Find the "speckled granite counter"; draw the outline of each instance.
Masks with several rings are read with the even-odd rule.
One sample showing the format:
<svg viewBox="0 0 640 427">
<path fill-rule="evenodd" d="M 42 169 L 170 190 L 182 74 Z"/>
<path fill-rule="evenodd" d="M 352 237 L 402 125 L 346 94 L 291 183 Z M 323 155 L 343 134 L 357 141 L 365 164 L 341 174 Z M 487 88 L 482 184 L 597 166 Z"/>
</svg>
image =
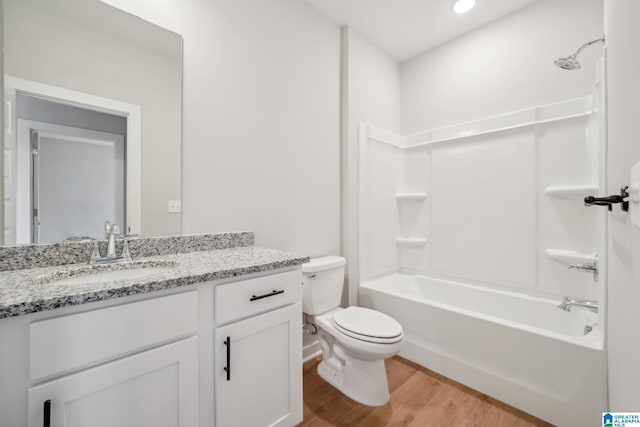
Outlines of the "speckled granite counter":
<svg viewBox="0 0 640 427">
<path fill-rule="evenodd" d="M 86 264 L 78 264 L 7 271 L 0 273 L 0 318 L 4 318 L 80 304 L 189 285 L 203 282 L 299 265 L 308 261 L 308 258 L 274 250 L 252 246 L 243 246 L 223 249 L 137 258 L 136 262 L 146 260 L 170 267 L 156 273 L 152 273 L 141 278 L 116 280 L 105 283 L 91 283 L 91 275 L 82 276 L 87 279 L 75 284 L 54 281 L 44 284 L 42 278 L 57 274 L 65 274 L 79 268 L 86 268 Z"/>
</svg>

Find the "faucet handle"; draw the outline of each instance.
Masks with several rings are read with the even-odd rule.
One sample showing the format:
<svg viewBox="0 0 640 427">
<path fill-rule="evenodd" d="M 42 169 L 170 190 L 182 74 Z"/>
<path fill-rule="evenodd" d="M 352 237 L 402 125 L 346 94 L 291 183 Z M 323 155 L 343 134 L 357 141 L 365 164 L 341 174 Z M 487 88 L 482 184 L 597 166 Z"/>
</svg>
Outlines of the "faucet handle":
<svg viewBox="0 0 640 427">
<path fill-rule="evenodd" d="M 127 238 L 125 238 L 123 244 L 122 255 L 121 253 L 122 258 L 126 261 L 132 261 L 132 258 L 130 252 Z"/>
<path fill-rule="evenodd" d="M 578 264 L 573 264 L 568 267 L 570 269 L 575 269 L 587 271 L 597 271 L 597 265 L 594 263 L 576 263 Z"/>
<path fill-rule="evenodd" d="M 92 252 L 89 262 L 89 264 L 95 264 L 97 259 L 101 257 L 99 248 L 99 244 L 98 241 L 94 241 Z"/>
<path fill-rule="evenodd" d="M 581 263 L 573 264 L 568 267 L 570 269 L 576 269 L 582 271 L 589 272 L 593 273 L 593 277 L 594 281 L 598 282 L 599 270 L 597 262 L 595 263 Z"/>
<path fill-rule="evenodd" d="M 111 227 L 111 234 L 116 235 L 120 235 L 120 230 L 117 224 L 114 223 Z"/>
<path fill-rule="evenodd" d="M 105 220 L 104 226 L 105 238 L 108 239 L 110 235 L 112 228 L 112 227 L 111 223 L 107 220 L 106 222 Z"/>
</svg>

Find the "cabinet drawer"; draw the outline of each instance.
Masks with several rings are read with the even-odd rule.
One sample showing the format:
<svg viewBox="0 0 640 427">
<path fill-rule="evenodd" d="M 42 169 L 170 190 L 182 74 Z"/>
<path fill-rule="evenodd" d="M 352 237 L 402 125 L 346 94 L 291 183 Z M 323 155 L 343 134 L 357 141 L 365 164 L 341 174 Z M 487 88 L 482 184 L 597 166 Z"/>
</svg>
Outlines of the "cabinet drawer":
<svg viewBox="0 0 640 427">
<path fill-rule="evenodd" d="M 30 324 L 30 378 L 33 380 L 98 363 L 133 351 L 194 333 L 197 329 L 198 316 L 197 291 L 183 293 L 64 316 L 36 322 Z"/>
<path fill-rule="evenodd" d="M 300 269 L 289 272 L 261 277 L 217 286 L 215 290 L 215 321 L 218 325 L 297 302 L 301 300 L 302 281 Z"/>
</svg>

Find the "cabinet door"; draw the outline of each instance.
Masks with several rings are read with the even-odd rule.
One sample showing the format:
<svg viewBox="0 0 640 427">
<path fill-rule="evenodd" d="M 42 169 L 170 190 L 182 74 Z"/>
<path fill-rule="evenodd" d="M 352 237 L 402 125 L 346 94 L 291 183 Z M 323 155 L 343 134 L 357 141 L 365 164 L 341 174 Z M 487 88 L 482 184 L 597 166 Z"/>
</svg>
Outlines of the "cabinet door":
<svg viewBox="0 0 640 427">
<path fill-rule="evenodd" d="M 28 427 L 42 427 L 45 414 L 45 402 L 50 401 L 50 423 L 51 427 L 188 427 L 196 427 L 198 420 L 198 337 L 193 337 L 58 379 L 29 389 L 28 398 Z"/>
<path fill-rule="evenodd" d="M 220 427 L 241 427 L 292 426 L 302 421 L 302 354 L 301 305 L 298 303 L 293 305 L 216 329 L 215 342 L 216 425 Z"/>
</svg>

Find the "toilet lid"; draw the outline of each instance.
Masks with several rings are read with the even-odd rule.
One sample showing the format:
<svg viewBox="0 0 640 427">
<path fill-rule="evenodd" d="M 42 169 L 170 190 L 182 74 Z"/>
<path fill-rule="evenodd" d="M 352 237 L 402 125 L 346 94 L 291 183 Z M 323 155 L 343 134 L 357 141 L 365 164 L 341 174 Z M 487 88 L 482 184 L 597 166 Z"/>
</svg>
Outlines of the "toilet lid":
<svg viewBox="0 0 640 427">
<path fill-rule="evenodd" d="M 394 343 L 399 341 L 402 337 L 403 332 L 402 327 L 395 319 L 383 313 L 373 310 L 361 307 L 350 307 L 333 314 L 333 320 L 337 330 L 345 334 L 354 338 L 371 342 L 386 343 Z"/>
</svg>

